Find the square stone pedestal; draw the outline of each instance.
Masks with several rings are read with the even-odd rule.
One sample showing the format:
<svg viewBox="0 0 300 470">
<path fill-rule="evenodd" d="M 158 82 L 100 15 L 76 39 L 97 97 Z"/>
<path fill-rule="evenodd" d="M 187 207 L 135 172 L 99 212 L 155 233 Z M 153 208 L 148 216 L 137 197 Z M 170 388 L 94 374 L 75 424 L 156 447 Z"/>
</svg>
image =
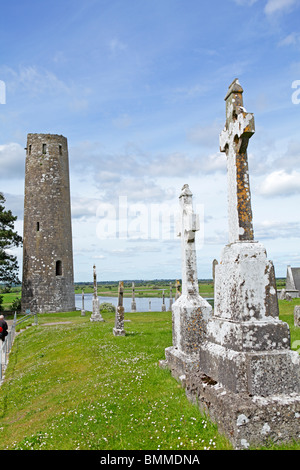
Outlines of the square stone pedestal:
<svg viewBox="0 0 300 470">
<path fill-rule="evenodd" d="M 226 435 L 235 449 L 239 450 L 270 445 L 271 443 L 278 444 L 291 442 L 300 439 L 300 395 L 296 393 L 264 396 L 258 396 L 245 393 L 233 393 L 200 371 L 193 370 L 193 374 L 187 375 L 185 380 L 186 394 L 189 400 L 196 404 L 202 412 L 206 413 L 209 418 L 218 425 L 218 431 Z"/>
</svg>

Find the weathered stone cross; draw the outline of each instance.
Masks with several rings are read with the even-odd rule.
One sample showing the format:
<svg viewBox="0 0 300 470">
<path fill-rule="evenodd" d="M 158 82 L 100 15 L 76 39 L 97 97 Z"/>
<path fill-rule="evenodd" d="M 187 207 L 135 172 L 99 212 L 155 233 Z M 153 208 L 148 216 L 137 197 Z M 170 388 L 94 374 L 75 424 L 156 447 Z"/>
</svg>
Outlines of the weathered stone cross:
<svg viewBox="0 0 300 470">
<path fill-rule="evenodd" d="M 229 237 L 229 243 L 233 243 L 241 240 L 247 240 L 249 241 L 254 239 L 252 219 L 251 198 L 250 191 L 248 165 L 247 149 L 249 138 L 255 133 L 254 116 L 252 113 L 247 113 L 243 105 L 243 89 L 239 83 L 238 79 L 235 79 L 229 87 L 227 94 L 225 98 L 226 104 L 226 121 L 224 129 L 220 135 L 220 152 L 226 152 L 227 160 L 228 194 Z"/>
<path fill-rule="evenodd" d="M 104 319 L 103 319 L 99 309 L 99 301 L 97 291 L 97 280 L 96 267 L 94 264 L 93 269 L 93 276 L 94 290 L 92 304 L 92 314 L 90 318 L 90 321 L 104 321 Z"/>
<path fill-rule="evenodd" d="M 192 193 L 186 183 L 182 189 L 180 196 L 181 214 L 181 226 L 178 235 L 181 236 L 182 254 L 182 295 L 190 295 L 199 294 L 196 257 L 195 244 L 195 232 L 199 230 L 199 219 L 193 211 L 192 200 Z"/>
</svg>

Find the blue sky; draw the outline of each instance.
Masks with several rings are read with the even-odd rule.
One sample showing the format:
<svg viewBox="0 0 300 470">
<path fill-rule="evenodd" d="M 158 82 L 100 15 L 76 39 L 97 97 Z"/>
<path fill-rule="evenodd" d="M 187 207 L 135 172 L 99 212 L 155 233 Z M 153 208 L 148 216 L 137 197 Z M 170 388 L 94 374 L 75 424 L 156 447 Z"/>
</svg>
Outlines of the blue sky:
<svg viewBox="0 0 300 470">
<path fill-rule="evenodd" d="M 181 187 L 188 182 L 193 193 L 195 210 L 200 214 L 201 230 L 197 238 L 198 278 L 210 278 L 212 261 L 218 258 L 228 239 L 226 157 L 219 152 L 219 136 L 225 121 L 225 95 L 232 80 L 238 78 L 244 89 L 244 103 L 247 111 L 255 114 L 256 131 L 249 143 L 248 151 L 255 237 L 265 245 L 269 258 L 273 260 L 277 276 L 285 276 L 287 264 L 300 266 L 300 133 L 300 0 L 88 0 L 14 1 L 0 3 L 0 80 L 5 83 L 5 104 L 0 104 L 0 187 L 7 199 L 7 205 L 18 217 L 17 228 L 22 235 L 26 133 L 60 133 L 68 138 L 69 149 L 75 281 L 92 280 L 92 265 L 96 262 L 99 280 L 181 278 L 180 242 L 173 230 Z M 121 201 L 125 201 L 128 212 L 127 225 L 123 219 L 115 231 Z M 16 251 L 22 267 L 22 249 Z"/>
</svg>

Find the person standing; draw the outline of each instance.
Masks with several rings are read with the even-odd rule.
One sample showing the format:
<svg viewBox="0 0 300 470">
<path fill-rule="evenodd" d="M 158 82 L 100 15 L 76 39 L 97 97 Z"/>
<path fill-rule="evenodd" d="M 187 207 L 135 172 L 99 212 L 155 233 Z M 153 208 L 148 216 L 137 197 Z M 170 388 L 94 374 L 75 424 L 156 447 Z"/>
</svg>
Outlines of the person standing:
<svg viewBox="0 0 300 470">
<path fill-rule="evenodd" d="M 0 338 L 4 343 L 5 339 L 5 338 L 8 334 L 8 325 L 6 321 L 5 320 L 3 315 L 0 315 Z"/>
</svg>

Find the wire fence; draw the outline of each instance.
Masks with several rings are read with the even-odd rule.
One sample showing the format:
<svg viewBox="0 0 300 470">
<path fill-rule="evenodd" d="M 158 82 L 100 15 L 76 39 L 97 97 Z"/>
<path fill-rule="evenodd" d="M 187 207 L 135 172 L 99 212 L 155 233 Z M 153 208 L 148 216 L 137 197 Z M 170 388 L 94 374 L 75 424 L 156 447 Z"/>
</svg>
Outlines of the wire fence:
<svg viewBox="0 0 300 470">
<path fill-rule="evenodd" d="M 33 317 L 34 319 L 34 325 L 38 324 L 37 314 L 33 313 L 29 313 L 23 316 L 17 321 L 17 315 L 15 311 L 13 322 L 11 328 L 8 332 L 7 336 L 6 336 L 4 341 L 0 341 L 0 385 L 2 382 L 4 377 L 4 373 L 7 366 L 9 353 L 10 353 L 15 338 L 16 332 L 16 327 L 21 324 Z"/>
</svg>

